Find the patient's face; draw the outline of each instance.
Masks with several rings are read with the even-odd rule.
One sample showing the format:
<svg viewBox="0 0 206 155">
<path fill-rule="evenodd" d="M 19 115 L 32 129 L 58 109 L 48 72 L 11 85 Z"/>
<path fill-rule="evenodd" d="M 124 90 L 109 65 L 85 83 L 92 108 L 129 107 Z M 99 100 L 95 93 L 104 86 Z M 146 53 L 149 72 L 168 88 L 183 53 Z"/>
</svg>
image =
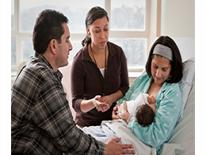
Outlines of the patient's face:
<svg viewBox="0 0 206 155">
<path fill-rule="evenodd" d="M 159 56 L 155 55 L 154 56 L 151 63 L 151 73 L 154 80 L 154 84 L 155 83 L 159 85 L 162 85 L 168 78 L 170 76 L 171 66 L 169 59 Z"/>
</svg>

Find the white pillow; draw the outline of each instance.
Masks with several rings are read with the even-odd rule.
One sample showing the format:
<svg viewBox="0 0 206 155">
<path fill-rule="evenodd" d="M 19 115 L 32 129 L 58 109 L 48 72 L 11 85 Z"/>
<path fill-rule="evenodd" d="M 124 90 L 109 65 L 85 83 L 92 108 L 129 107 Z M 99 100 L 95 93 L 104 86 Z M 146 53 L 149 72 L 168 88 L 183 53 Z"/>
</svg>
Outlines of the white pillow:
<svg viewBox="0 0 206 155">
<path fill-rule="evenodd" d="M 188 97 L 191 90 L 192 84 L 193 84 L 193 80 L 195 75 L 195 63 L 194 58 L 191 58 L 183 62 L 183 76 L 181 82 L 180 80 L 180 84 L 182 92 L 183 103 L 182 110 L 182 115 L 184 110 L 184 109 L 187 102 Z"/>
</svg>

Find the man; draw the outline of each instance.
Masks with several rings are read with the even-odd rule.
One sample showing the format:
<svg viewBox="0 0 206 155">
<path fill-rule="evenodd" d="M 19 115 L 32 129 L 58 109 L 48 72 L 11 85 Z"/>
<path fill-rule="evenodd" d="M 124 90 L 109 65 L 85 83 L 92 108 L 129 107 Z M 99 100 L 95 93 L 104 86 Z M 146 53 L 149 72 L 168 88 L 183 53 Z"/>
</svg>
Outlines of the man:
<svg viewBox="0 0 206 155">
<path fill-rule="evenodd" d="M 65 95 L 61 81 L 62 75 L 57 68 L 67 65 L 69 52 L 73 49 L 70 40 L 70 33 L 67 25 L 68 19 L 62 14 L 54 10 L 44 10 L 37 19 L 33 33 L 33 44 L 35 52 L 35 57 L 29 62 L 25 66 L 18 75 L 13 85 L 12 90 L 11 102 L 12 102 L 11 114 L 12 122 L 12 154 L 50 155 L 71 154 L 85 154 L 94 155 L 103 154 L 107 155 L 112 154 L 124 154 L 129 153 L 133 154 L 134 151 L 131 145 L 121 144 L 119 143 L 120 139 L 116 138 L 110 140 L 105 144 L 97 141 L 90 136 L 82 132 L 75 124 L 72 117 L 68 102 Z"/>
</svg>

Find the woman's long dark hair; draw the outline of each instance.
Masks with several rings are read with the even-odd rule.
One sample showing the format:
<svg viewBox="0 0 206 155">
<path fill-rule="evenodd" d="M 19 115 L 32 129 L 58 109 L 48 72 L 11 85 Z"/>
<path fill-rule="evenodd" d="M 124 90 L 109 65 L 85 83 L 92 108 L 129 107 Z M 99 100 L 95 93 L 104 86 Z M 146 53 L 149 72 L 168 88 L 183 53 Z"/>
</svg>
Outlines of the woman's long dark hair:
<svg viewBox="0 0 206 155">
<path fill-rule="evenodd" d="M 153 56 L 153 52 L 154 48 L 157 44 L 161 44 L 168 47 L 172 50 L 172 56 L 171 67 L 170 78 L 166 81 L 169 83 L 175 83 L 179 82 L 182 78 L 183 74 L 183 68 L 181 55 L 178 47 L 173 39 L 167 36 L 160 36 L 154 43 L 151 48 L 150 51 L 146 65 L 146 70 L 149 76 L 150 75 L 151 77 L 151 63 Z"/>
</svg>

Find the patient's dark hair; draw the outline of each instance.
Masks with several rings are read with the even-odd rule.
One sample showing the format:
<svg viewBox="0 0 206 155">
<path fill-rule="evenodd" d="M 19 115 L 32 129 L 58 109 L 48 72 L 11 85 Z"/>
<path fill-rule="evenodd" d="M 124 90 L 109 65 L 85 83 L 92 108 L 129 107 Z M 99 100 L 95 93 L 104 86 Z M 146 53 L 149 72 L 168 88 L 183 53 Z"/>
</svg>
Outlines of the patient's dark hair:
<svg viewBox="0 0 206 155">
<path fill-rule="evenodd" d="M 42 54 L 46 51 L 47 48 L 49 43 L 52 39 L 56 39 L 60 44 L 61 42 L 61 36 L 62 36 L 64 32 L 63 23 L 67 23 L 68 21 L 67 17 L 63 15 L 63 14 L 59 12 L 54 10 L 47 9 L 43 11 L 42 11 L 36 21 L 33 32 L 33 46 L 36 53 L 35 54 L 35 55 Z"/>
<path fill-rule="evenodd" d="M 142 126 L 144 127 L 149 125 L 154 121 L 155 113 L 149 105 L 145 104 L 143 105 L 142 105 L 139 107 L 138 107 L 136 115 L 137 122 Z"/>
<path fill-rule="evenodd" d="M 153 58 L 153 52 L 156 45 L 159 44 L 169 47 L 172 51 L 172 61 L 170 61 L 171 65 L 170 79 L 169 77 L 166 81 L 169 83 L 175 83 L 179 82 L 182 78 L 183 74 L 183 68 L 181 55 L 178 47 L 174 40 L 168 36 L 160 36 L 154 43 L 151 48 L 149 54 L 146 65 L 146 71 L 150 77 L 151 75 L 151 62 Z"/>
</svg>

